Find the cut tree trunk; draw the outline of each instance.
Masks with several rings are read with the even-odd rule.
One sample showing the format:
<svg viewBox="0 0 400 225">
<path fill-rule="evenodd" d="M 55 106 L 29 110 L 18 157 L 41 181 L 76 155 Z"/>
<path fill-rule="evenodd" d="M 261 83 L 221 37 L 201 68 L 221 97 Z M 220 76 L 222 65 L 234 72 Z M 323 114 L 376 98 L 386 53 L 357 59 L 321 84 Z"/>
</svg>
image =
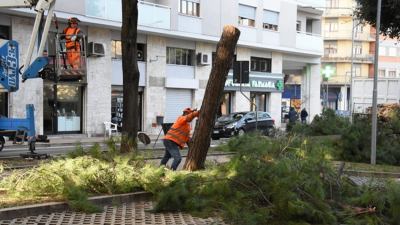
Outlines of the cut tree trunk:
<svg viewBox="0 0 400 225">
<path fill-rule="evenodd" d="M 217 46 L 215 63 L 213 63 L 210 76 L 207 84 L 197 125 L 194 132 L 192 142 L 189 147 L 190 148 L 185 162 L 184 169 L 192 171 L 203 169 L 209 147 L 211 134 L 215 120 L 215 116 L 220 105 L 220 100 L 222 96 L 225 84 L 235 51 L 236 45 L 240 35 L 240 31 L 233 26 L 229 25 L 224 27 L 221 38 Z"/>
<path fill-rule="evenodd" d="M 122 18 L 123 16 L 121 33 L 122 47 L 122 56 L 123 78 L 123 110 L 121 152 L 129 152 L 137 149 L 138 114 L 138 95 L 139 73 L 137 61 L 137 33 L 138 11 L 138 1 L 126 0 L 122 0 Z"/>
</svg>

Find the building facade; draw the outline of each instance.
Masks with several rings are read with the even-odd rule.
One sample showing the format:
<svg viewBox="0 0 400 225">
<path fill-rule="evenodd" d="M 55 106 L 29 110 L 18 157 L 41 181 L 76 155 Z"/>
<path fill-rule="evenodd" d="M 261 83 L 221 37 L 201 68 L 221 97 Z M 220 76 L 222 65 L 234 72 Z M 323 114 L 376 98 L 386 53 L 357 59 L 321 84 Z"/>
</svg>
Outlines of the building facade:
<svg viewBox="0 0 400 225">
<path fill-rule="evenodd" d="M 159 134 L 161 122 L 173 122 L 181 113 L 183 108 L 190 107 L 200 108 L 211 69 L 214 54 L 224 25 L 231 24 L 239 28 L 241 32 L 234 58 L 239 61 L 250 61 L 250 82 L 241 88 L 232 81 L 232 69 L 229 73 L 226 83 L 219 114 L 225 114 L 230 112 L 254 110 L 254 104 L 261 111 L 269 111 L 279 127 L 281 119 L 281 108 L 284 74 L 295 74 L 301 77 L 301 91 L 302 107 L 306 108 L 312 118 L 321 112 L 320 97 L 320 59 L 322 54 L 321 19 L 322 12 L 311 7 L 320 1 L 298 1 L 288 0 L 274 1 L 252 0 L 225 1 L 221 0 L 155 0 L 151 1 L 139 1 L 138 42 L 138 62 L 140 74 L 139 91 L 139 121 L 141 130 L 150 134 Z M 88 46 L 102 46 L 104 50 L 103 54 L 89 54 L 85 66 L 87 71 L 83 80 L 68 80 L 56 83 L 39 79 L 27 81 L 20 85 L 20 90 L 14 93 L 3 94 L 1 98 L 1 111 L 11 117 L 23 117 L 25 113 L 25 104 L 35 104 L 36 126 L 38 133 L 52 134 L 69 133 L 84 133 L 90 135 L 104 134 L 104 121 L 119 121 L 122 116 L 122 60 L 120 31 L 121 27 L 121 0 L 95 0 L 77 1 L 74 5 L 66 0 L 58 0 L 56 4 L 56 14 L 64 28 L 68 17 L 75 16 L 82 21 L 79 25 L 85 35 Z M 34 12 L 26 9 L 1 9 L 0 26 L 9 38 L 19 42 L 21 51 L 19 55 L 24 56 L 30 33 L 32 29 Z M 52 28 L 51 33 L 56 34 L 57 30 Z"/>
<path fill-rule="evenodd" d="M 361 24 L 355 19 L 353 19 L 353 10 L 356 6 L 355 0 L 328 0 L 326 3 L 326 9 L 323 15 L 323 20 L 324 54 L 322 61 L 321 69 L 323 78 L 321 85 L 321 98 L 322 104 L 326 107 L 338 110 L 349 110 L 350 88 L 351 75 L 355 78 L 369 78 L 373 73 L 373 49 L 374 35 L 370 26 Z M 353 65 L 353 73 L 350 72 Z"/>
<path fill-rule="evenodd" d="M 378 77 L 378 84 L 377 89 L 378 93 L 377 100 L 378 104 L 387 103 L 400 103 L 400 46 L 398 46 L 399 41 L 396 39 L 391 39 L 384 36 L 380 37 L 379 50 Z M 362 113 L 366 112 L 368 108 L 372 106 L 372 101 L 373 79 L 374 74 L 373 73 L 367 78 L 357 78 L 353 80 L 354 91 L 353 96 L 354 108 L 354 112 L 358 113 Z M 372 50 L 375 51 L 375 41 L 371 46 Z"/>
</svg>

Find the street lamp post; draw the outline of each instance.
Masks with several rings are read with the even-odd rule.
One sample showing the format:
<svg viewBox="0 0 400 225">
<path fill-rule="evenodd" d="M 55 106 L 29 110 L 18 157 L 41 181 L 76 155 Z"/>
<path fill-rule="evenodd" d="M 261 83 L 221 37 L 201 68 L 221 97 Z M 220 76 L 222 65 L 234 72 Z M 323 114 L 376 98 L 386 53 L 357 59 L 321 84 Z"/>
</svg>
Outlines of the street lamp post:
<svg viewBox="0 0 400 225">
<path fill-rule="evenodd" d="M 377 88 L 378 72 L 379 42 L 380 27 L 381 19 L 381 8 L 382 0 L 378 0 L 377 7 L 376 31 L 375 55 L 374 62 L 374 75 L 373 90 L 373 94 L 372 117 L 371 148 L 371 164 L 374 165 L 376 164 L 376 155 L 377 123 Z"/>
</svg>

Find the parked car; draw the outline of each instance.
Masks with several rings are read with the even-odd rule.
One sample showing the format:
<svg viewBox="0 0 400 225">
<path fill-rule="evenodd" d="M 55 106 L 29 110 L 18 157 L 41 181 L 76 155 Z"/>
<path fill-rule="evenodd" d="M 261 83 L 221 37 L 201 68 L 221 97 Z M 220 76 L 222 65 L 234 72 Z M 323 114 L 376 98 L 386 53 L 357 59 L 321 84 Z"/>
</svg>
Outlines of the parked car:
<svg viewBox="0 0 400 225">
<path fill-rule="evenodd" d="M 239 112 L 233 113 L 219 117 L 216 122 L 214 126 L 213 131 L 211 136 L 214 141 L 220 138 L 227 138 L 236 135 L 241 135 L 248 132 L 255 131 L 256 127 L 256 113 L 252 111 L 253 112 Z M 266 135 L 268 135 L 271 129 L 274 128 L 275 121 L 271 117 L 269 113 L 265 112 L 258 112 L 257 129 Z"/>
</svg>

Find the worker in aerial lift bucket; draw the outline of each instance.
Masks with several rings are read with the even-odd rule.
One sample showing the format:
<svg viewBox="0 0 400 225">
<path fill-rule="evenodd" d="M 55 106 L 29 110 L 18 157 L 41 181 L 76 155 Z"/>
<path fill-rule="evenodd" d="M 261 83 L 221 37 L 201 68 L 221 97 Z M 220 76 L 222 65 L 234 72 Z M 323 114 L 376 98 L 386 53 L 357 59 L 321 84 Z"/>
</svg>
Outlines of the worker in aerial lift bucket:
<svg viewBox="0 0 400 225">
<path fill-rule="evenodd" d="M 81 48 L 79 40 L 82 33 L 78 27 L 78 22 L 80 22 L 79 18 L 74 17 L 72 17 L 68 19 L 68 27 L 66 27 L 63 31 L 64 37 L 66 41 L 65 40 L 65 45 L 66 49 L 68 62 L 73 69 L 79 69 L 80 67 L 80 61 L 81 63 L 80 56 Z"/>
<path fill-rule="evenodd" d="M 190 123 L 193 119 L 199 116 L 199 112 L 197 109 L 185 108 L 181 117 L 180 115 L 172 126 L 168 131 L 164 138 L 163 142 L 165 147 L 165 153 L 162 159 L 160 164 L 165 166 L 172 156 L 173 160 L 171 167 L 172 170 L 176 170 L 178 167 L 182 159 L 179 149 L 183 149 L 183 148 L 190 140 L 190 129 L 191 131 Z"/>
</svg>

